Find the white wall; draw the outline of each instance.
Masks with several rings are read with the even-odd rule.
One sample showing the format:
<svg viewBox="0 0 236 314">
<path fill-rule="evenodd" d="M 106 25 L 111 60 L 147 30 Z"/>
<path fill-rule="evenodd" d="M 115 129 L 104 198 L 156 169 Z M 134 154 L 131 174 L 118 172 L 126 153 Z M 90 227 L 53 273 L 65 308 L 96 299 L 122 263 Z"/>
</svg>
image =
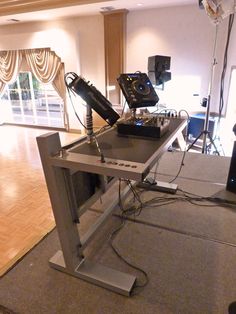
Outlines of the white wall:
<svg viewBox="0 0 236 314">
<path fill-rule="evenodd" d="M 165 103 L 170 107 L 178 110 L 182 108 L 191 111 L 204 110 L 200 105 L 202 97 L 207 97 L 212 66 L 215 31 L 215 27 L 209 19 L 204 10 L 199 9 L 197 4 L 191 5 L 148 10 L 144 11 L 129 12 L 128 16 L 127 35 L 127 72 L 133 72 L 138 70 L 147 72 L 147 62 L 149 56 L 158 55 L 164 55 L 171 56 L 171 64 L 172 80 L 165 85 L 164 91 L 156 91 L 160 97 L 160 103 Z M 224 20 L 219 28 L 218 33 L 217 58 L 218 64 L 215 68 L 215 78 L 213 86 L 211 106 L 212 111 L 218 111 L 219 74 L 221 70 L 221 62 L 225 40 L 225 28 L 226 24 Z M 199 94 L 199 97 L 193 96 L 193 94 Z"/>
<path fill-rule="evenodd" d="M 105 87 L 105 73 L 103 23 L 103 17 L 100 15 L 69 19 L 43 23 L 29 23 L 0 27 L 0 50 L 19 49 L 24 49 L 48 47 L 55 51 L 65 64 L 65 72 L 73 71 L 85 77 L 85 79 L 89 80 L 100 90 L 104 93 Z M 68 100 L 68 105 L 71 129 L 80 129 L 81 127 L 74 114 L 72 107 Z M 81 117 L 83 116 L 84 107 L 78 104 L 79 100 L 77 97 L 75 104 Z"/>
<path fill-rule="evenodd" d="M 170 107 L 192 111 L 204 110 L 200 105 L 201 98 L 208 95 L 208 89 L 212 65 L 212 58 L 215 30 L 214 26 L 207 16 L 204 10 L 200 10 L 197 5 L 191 5 L 129 12 L 127 16 L 127 49 L 126 72 L 133 72 L 139 70 L 147 73 L 147 65 L 148 57 L 154 55 L 171 55 L 171 64 L 172 80 L 166 84 L 164 91 L 157 91 L 162 103 L 166 103 Z M 104 30 L 103 25 L 103 16 L 99 15 L 60 20 L 53 22 L 18 24 L 0 27 L 0 50 L 13 49 L 21 49 L 43 47 L 50 47 L 55 50 L 65 64 L 66 72 L 74 71 L 91 81 L 103 94 L 105 90 Z M 218 111 L 219 87 L 219 80 L 222 67 L 222 60 L 226 38 L 227 18 L 219 26 L 217 45 L 217 64 L 215 68 L 215 77 L 212 94 L 211 111 Z M 236 30 L 234 26 L 230 51 L 228 68 L 235 63 L 236 47 Z M 80 126 L 70 105 L 69 110 L 71 128 L 78 129 Z M 78 106 L 79 113 L 83 116 L 84 107 Z M 192 96 L 199 93 L 199 97 Z"/>
</svg>

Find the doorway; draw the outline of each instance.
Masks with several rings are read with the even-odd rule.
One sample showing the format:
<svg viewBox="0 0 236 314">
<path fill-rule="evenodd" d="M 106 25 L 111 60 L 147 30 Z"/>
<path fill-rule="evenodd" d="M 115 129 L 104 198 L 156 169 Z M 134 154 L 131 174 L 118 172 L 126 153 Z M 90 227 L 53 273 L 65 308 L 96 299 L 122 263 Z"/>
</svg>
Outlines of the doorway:
<svg viewBox="0 0 236 314">
<path fill-rule="evenodd" d="M 44 84 L 39 82 L 30 71 L 20 71 L 15 82 L 11 84 L 7 84 L 4 91 L 1 96 L 1 103 L 4 103 L 4 122 L 9 123 L 40 126 L 50 127 L 65 128 L 63 116 L 64 112 L 64 106 L 62 98 L 60 97 L 51 84 Z"/>
</svg>

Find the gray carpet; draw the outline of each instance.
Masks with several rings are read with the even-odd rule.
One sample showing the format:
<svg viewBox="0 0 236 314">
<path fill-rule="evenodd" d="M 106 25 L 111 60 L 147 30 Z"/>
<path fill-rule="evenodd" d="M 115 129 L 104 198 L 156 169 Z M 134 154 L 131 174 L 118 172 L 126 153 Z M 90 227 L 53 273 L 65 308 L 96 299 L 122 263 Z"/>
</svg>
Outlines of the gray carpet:
<svg viewBox="0 0 236 314">
<path fill-rule="evenodd" d="M 154 310 L 157 313 L 174 313 L 166 305 L 161 302 L 157 302 L 153 305 L 151 300 L 145 299 L 145 295 L 142 296 L 143 291 L 137 296 L 131 298 L 125 297 L 77 279 L 55 270 L 49 268 L 47 261 L 55 252 L 59 247 L 57 233 L 54 231 L 32 251 L 13 269 L 5 276 L 1 279 L 0 286 L 0 301 L 14 310 L 20 313 L 82 313 L 145 313 L 149 313 Z M 96 259 L 111 267 L 132 273 L 132 269 L 126 266 L 115 257 L 108 246 L 104 244 L 101 249 L 99 254 L 95 253 Z M 92 248 L 96 250 L 96 246 Z"/>
<path fill-rule="evenodd" d="M 179 176 L 185 178 L 193 178 L 197 180 L 218 183 L 226 184 L 226 174 L 228 174 L 229 167 L 230 163 L 230 158 L 226 157 L 209 155 L 205 155 L 197 153 L 187 153 L 184 160 L 184 165 Z M 181 162 L 183 156 L 183 152 L 174 151 L 165 153 L 159 161 L 159 164 L 157 170 L 158 173 L 174 177 L 178 172 Z M 152 170 L 154 171 L 155 167 Z"/>
<path fill-rule="evenodd" d="M 139 223 L 127 223 L 113 243 L 128 260 L 145 269 L 149 277 L 149 282 L 147 286 L 139 291 L 138 295 L 129 298 L 114 293 L 65 274 L 50 268 L 47 262 L 60 246 L 58 240 L 56 231 L 54 231 L 45 239 L 6 275 L 0 280 L 0 302 L 18 313 L 99 313 L 158 313 L 162 314 L 175 313 L 187 314 L 204 313 L 227 313 L 228 304 L 236 298 L 236 288 L 235 284 L 236 278 L 236 249 L 230 246 L 184 235 Z M 113 268 L 136 275 L 140 284 L 144 280 L 143 275 L 123 263 L 114 254 L 101 233 L 97 239 L 101 246 L 93 244 L 93 255 L 90 251 L 91 257 L 104 264 Z M 110 228 L 114 227 L 117 219 L 112 217 L 109 225 L 103 230 L 106 238 Z M 94 216 L 94 212 L 88 214 Z"/>
<path fill-rule="evenodd" d="M 235 229 L 236 217 L 234 210 L 217 206 L 212 207 L 200 206 L 182 202 L 166 205 L 144 208 L 142 213 L 135 218 L 136 222 L 127 221 L 124 227 L 114 240 L 114 244 L 121 254 L 132 263 L 142 268 L 148 273 L 149 283 L 143 288 L 136 290 L 137 294 L 131 297 L 125 297 L 53 269 L 49 267 L 48 261 L 60 247 L 56 229 L 43 240 L 0 280 L 0 304 L 20 314 L 68 314 L 72 313 L 93 314 L 121 313 L 130 314 L 227 314 L 228 305 L 236 299 L 236 233 Z M 97 235 L 86 251 L 86 256 L 112 268 L 135 275 L 138 283 L 142 284 L 144 280 L 143 274 L 122 262 L 113 252 L 107 240 L 110 233 L 120 222 L 119 217 L 113 216 Z M 220 174 L 214 172 L 207 178 L 208 171 L 201 170 L 203 176 L 201 183 L 196 168 L 193 173 L 195 180 L 190 179 L 186 166 L 177 181 L 181 188 L 196 193 L 204 195 L 217 195 L 222 192 L 227 171 L 228 159 L 218 160 L 215 156 L 212 160 L 213 166 L 217 165 L 220 169 L 226 169 Z M 81 221 L 80 230 L 83 235 L 88 226 L 98 218 L 99 212 L 88 211 Z M 180 160 L 181 154 L 171 154 L 162 160 L 161 170 L 172 158 Z M 169 180 L 178 167 L 174 163 L 163 177 Z M 103 207 L 110 203 L 113 194 L 109 193 L 108 197 L 103 200 Z M 162 193 L 145 192 L 144 200 Z M 101 205 L 98 201 L 94 209 L 101 211 Z M 200 166 L 198 158 L 193 160 Z M 117 187 L 114 187 L 113 193 L 117 193 Z M 208 156 L 204 156 L 203 165 Z M 221 184 L 213 184 L 214 180 Z"/>
<path fill-rule="evenodd" d="M 178 232 L 196 236 L 197 237 L 206 238 L 218 241 L 229 243 L 236 247 L 236 208 L 223 207 L 213 203 L 206 202 L 202 202 L 194 204 L 185 201 L 183 202 L 175 202 L 171 204 L 152 207 L 150 206 L 145 207 L 141 213 L 136 219 L 143 223 L 150 224 Z M 224 188 L 222 186 L 209 183 L 201 182 L 200 184 L 190 180 L 178 179 L 176 182 L 180 188 L 189 192 L 204 196 L 212 196 L 219 195 Z M 150 192 L 145 192 L 142 197 L 143 201 L 152 199 L 158 196 L 172 197 L 174 195 L 165 195 L 164 193 Z M 229 191 L 231 197 L 236 203 L 236 195 L 232 195 Z"/>
<path fill-rule="evenodd" d="M 171 204 L 152 207 L 151 205 L 144 208 L 141 213 L 136 219 L 138 222 L 170 230 L 184 234 L 201 238 L 226 243 L 236 247 L 236 209 L 221 206 L 207 202 L 192 204 L 188 202 L 175 202 Z M 178 186 L 182 190 L 202 196 L 218 197 L 222 199 L 227 199 L 236 202 L 236 195 L 225 190 L 225 185 L 221 184 L 215 184 L 210 182 L 179 178 L 175 182 Z M 144 202 L 160 196 L 167 198 L 172 197 L 175 195 L 156 192 L 146 191 L 140 195 L 142 195 L 142 199 Z M 103 202 L 97 201 L 92 208 L 96 210 L 101 211 L 108 205 L 112 197 L 111 192 L 108 196 L 103 198 Z M 158 180 L 168 182 L 173 177 L 169 176 L 158 175 Z M 123 205 L 127 208 L 130 199 L 130 205 L 132 205 L 133 196 L 131 194 Z M 118 185 L 113 186 L 113 193 L 117 193 L 118 189 Z M 117 213 L 121 213 L 117 206 Z"/>
</svg>

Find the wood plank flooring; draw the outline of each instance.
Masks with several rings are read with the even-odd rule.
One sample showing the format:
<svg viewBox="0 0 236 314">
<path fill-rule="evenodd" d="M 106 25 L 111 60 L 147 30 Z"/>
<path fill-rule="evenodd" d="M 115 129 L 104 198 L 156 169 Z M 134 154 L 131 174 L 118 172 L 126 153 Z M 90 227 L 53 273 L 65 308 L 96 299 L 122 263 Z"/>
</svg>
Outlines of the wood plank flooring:
<svg viewBox="0 0 236 314">
<path fill-rule="evenodd" d="M 48 130 L 4 125 L 0 126 L 0 277 L 10 268 L 26 253 L 34 246 L 49 232 L 54 228 L 55 224 L 42 169 L 36 141 L 36 137 L 49 132 Z M 64 132 L 60 132 L 61 143 L 65 144 L 79 138 L 80 134 L 73 134 Z"/>
</svg>

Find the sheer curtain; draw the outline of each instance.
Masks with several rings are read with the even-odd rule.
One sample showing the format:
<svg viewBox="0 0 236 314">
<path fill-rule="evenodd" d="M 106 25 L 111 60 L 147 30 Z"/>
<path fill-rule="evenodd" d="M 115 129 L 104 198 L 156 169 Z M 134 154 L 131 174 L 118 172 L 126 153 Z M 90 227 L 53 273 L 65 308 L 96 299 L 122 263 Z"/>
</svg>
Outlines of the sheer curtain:
<svg viewBox="0 0 236 314">
<path fill-rule="evenodd" d="M 64 104 L 64 123 L 67 130 L 69 129 L 68 116 L 67 111 L 66 88 L 64 82 L 64 63 L 62 63 L 60 58 L 56 54 L 55 52 L 50 50 L 50 48 L 45 48 L 43 49 L 28 49 L 23 51 L 27 62 L 29 66 L 32 73 L 33 73 L 37 80 L 43 83 L 52 83 L 53 86 L 63 100 Z"/>
<path fill-rule="evenodd" d="M 64 80 L 65 70 L 64 63 L 61 63 L 56 76 L 55 77 L 52 83 L 52 84 L 54 88 L 62 99 L 63 99 L 64 105 L 64 124 L 66 128 L 66 130 L 69 130 L 69 119 L 67 109 L 67 101 L 66 86 Z"/>
<path fill-rule="evenodd" d="M 21 64 L 23 59 L 25 59 L 28 65 L 30 70 L 34 75 L 39 82 L 44 83 L 51 83 L 60 96 L 63 100 L 64 104 L 64 123 L 67 130 L 69 129 L 66 98 L 66 88 L 64 82 L 64 65 L 54 51 L 51 51 L 50 48 L 42 48 L 38 49 L 32 49 L 20 50 L 4 51 L 0 52 L 0 93 L 4 90 L 5 84 L 10 83 L 15 81 L 18 74 L 20 70 Z"/>
</svg>

